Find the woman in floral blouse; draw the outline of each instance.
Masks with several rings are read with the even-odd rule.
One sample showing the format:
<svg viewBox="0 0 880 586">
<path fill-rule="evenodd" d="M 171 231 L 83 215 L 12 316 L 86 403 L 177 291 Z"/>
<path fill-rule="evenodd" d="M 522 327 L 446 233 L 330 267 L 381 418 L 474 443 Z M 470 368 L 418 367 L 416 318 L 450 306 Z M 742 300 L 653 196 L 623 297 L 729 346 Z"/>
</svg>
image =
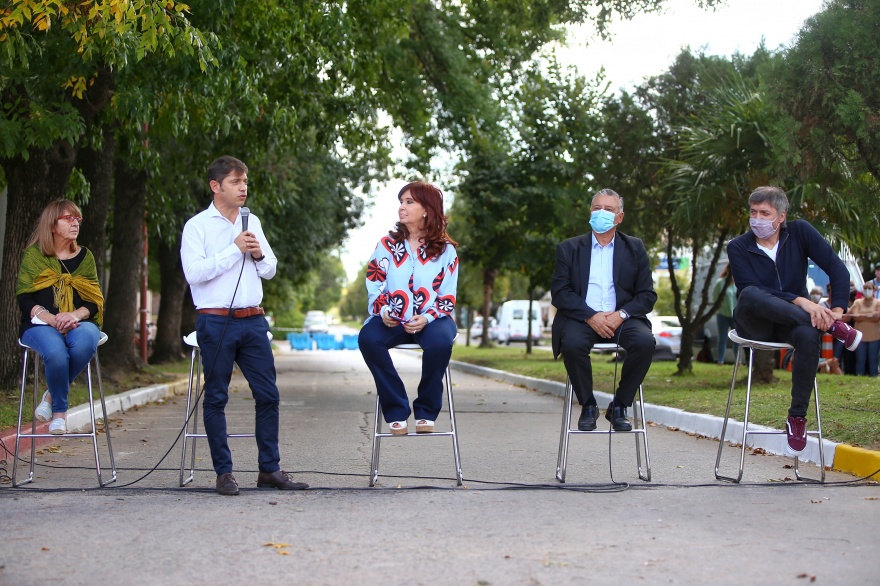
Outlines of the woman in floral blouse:
<svg viewBox="0 0 880 586">
<path fill-rule="evenodd" d="M 453 341 L 457 331 L 452 315 L 455 306 L 458 275 L 458 259 L 454 242 L 446 232 L 447 219 L 443 211 L 443 194 L 436 186 L 422 182 L 411 182 L 399 191 L 399 220 L 394 230 L 380 240 L 368 264 L 366 281 L 369 315 L 359 334 L 359 348 L 375 380 L 383 415 L 394 435 L 407 434 L 407 418 L 414 412 L 417 433 L 431 433 L 442 405 L 443 376 L 450 360 Z M 389 349 L 403 343 L 418 343 L 424 351 L 421 382 L 411 410 L 404 385 L 391 360 Z"/>
</svg>

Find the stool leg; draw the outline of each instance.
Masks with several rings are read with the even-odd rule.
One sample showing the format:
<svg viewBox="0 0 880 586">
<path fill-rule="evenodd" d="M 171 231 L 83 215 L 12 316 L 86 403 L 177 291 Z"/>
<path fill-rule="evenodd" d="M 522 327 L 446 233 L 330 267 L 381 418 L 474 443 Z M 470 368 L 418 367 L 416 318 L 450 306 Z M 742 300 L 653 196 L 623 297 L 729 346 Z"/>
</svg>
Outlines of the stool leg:
<svg viewBox="0 0 880 586">
<path fill-rule="evenodd" d="M 115 460 L 112 448 L 112 442 L 110 434 L 107 411 L 100 370 L 98 354 L 97 349 L 95 354 L 87 367 L 87 377 L 89 390 L 90 410 L 92 429 L 92 438 L 94 446 L 96 461 L 96 471 L 98 478 L 99 485 L 103 487 L 117 480 L 115 464 Z M 93 362 L 98 382 L 98 389 L 102 410 L 102 415 L 104 422 L 104 430 L 108 447 L 108 451 L 111 468 L 111 477 L 106 482 L 102 480 L 102 473 L 100 467 L 97 433 L 93 396 L 92 373 L 92 366 Z"/>
<path fill-rule="evenodd" d="M 727 477 L 720 474 L 720 463 L 726 439 L 726 432 L 728 425 L 730 413 L 738 369 L 744 349 L 743 345 L 740 345 L 736 355 L 729 394 L 720 436 L 719 441 L 719 446 L 716 458 L 715 471 L 716 480 L 726 480 L 738 483 L 742 476 L 742 464 L 737 478 Z M 749 352 L 749 385 L 751 380 L 751 361 L 753 356 L 753 352 Z M 742 449 L 744 454 L 745 444 L 745 432 L 747 424 L 744 423 L 743 431 L 744 429 Z"/>
<path fill-rule="evenodd" d="M 447 366 L 446 373 L 446 387 L 452 437 L 457 480 L 457 485 L 460 486 L 463 484 L 463 479 L 458 441 L 455 416 L 454 402 L 452 390 L 450 369 Z"/>
<path fill-rule="evenodd" d="M 21 425 L 25 393 L 29 350 L 25 349 L 23 355 L 23 362 L 17 428 L 15 451 L 13 457 L 12 486 L 14 487 L 33 482 L 34 470 L 35 446 L 35 438 L 31 437 L 31 446 L 30 469 L 28 478 L 24 482 L 16 483 L 17 473 L 17 468 L 20 451 L 20 444 L 22 433 L 22 429 Z M 37 367 L 38 361 L 35 357 L 34 404 L 34 410 L 36 407 L 36 397 L 38 393 L 38 371 Z M 36 418 L 32 418 L 32 428 L 31 435 L 36 434 Z"/>
<path fill-rule="evenodd" d="M 816 436 L 818 440 L 820 475 L 820 480 L 804 477 L 800 474 L 798 465 L 799 459 L 795 457 L 795 470 L 796 478 L 801 481 L 824 483 L 825 479 L 824 450 L 822 432 L 820 410 L 820 403 L 818 391 L 818 384 L 817 379 L 814 379 L 814 393 L 817 427 L 815 432 L 808 432 L 808 435 L 812 435 Z"/>
<path fill-rule="evenodd" d="M 570 427 L 572 408 L 572 397 L 573 391 L 570 377 L 567 377 L 560 434 L 559 448 L 557 462 L 556 477 L 559 482 L 564 483 L 565 481 L 570 434 Z"/>
<path fill-rule="evenodd" d="M 183 487 L 194 479 L 195 443 L 195 438 L 193 438 L 192 452 L 193 454 L 191 461 L 193 465 L 188 478 L 184 478 L 184 473 L 186 466 L 186 457 L 188 441 L 191 435 L 189 431 L 190 425 L 190 420 L 197 417 L 197 404 L 193 407 L 192 401 L 194 386 L 196 390 L 196 397 L 198 396 L 201 372 L 198 349 L 194 347 L 191 353 L 191 362 L 185 407 L 180 470 L 179 486 Z"/>
<path fill-rule="evenodd" d="M 372 450 L 371 466 L 369 486 L 373 488 L 378 478 L 378 470 L 380 445 L 381 413 L 381 408 L 379 398 L 377 393 L 376 405 L 374 415 L 374 424 Z"/>
<path fill-rule="evenodd" d="M 646 420 L 644 408 L 643 385 L 640 384 L 638 391 L 638 408 L 633 408 L 634 423 L 638 424 L 633 427 L 633 431 L 635 436 L 637 465 L 637 470 L 639 478 L 644 481 L 651 481 L 651 476 L 650 457 L 649 453 Z M 643 472 L 640 450 L 640 442 L 639 435 L 644 444 L 645 454 L 645 469 Z"/>
</svg>

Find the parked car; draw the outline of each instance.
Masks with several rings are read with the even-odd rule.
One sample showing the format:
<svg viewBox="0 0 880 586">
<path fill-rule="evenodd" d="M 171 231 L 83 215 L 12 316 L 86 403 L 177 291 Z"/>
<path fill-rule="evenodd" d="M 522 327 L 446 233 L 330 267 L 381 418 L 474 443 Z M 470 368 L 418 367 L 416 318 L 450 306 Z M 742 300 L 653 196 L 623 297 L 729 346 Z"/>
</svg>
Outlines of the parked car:
<svg viewBox="0 0 880 586">
<path fill-rule="evenodd" d="M 327 317 L 324 311 L 314 310 L 312 311 L 308 311 L 305 317 L 303 328 L 304 331 L 310 333 L 325 333 L 329 331 L 329 327 Z"/>
<path fill-rule="evenodd" d="M 520 341 L 525 342 L 528 336 L 529 329 L 528 310 L 530 301 L 526 300 L 511 300 L 502 304 L 497 313 L 497 339 L 499 343 L 509 344 L 513 341 Z M 537 301 L 532 301 L 531 336 L 534 343 L 538 343 L 541 336 L 540 309 Z"/>
<path fill-rule="evenodd" d="M 472 339 L 481 338 L 484 332 L 484 325 L 482 316 L 478 316 L 474 318 L 474 322 L 470 330 L 470 336 Z M 497 333 L 497 321 L 494 317 L 490 317 L 489 324 L 489 339 L 494 340 Z"/>
<path fill-rule="evenodd" d="M 651 323 L 653 333 L 657 347 L 667 346 L 673 355 L 678 356 L 680 352 L 682 328 L 677 316 L 659 316 L 652 313 L 647 316 Z"/>
</svg>

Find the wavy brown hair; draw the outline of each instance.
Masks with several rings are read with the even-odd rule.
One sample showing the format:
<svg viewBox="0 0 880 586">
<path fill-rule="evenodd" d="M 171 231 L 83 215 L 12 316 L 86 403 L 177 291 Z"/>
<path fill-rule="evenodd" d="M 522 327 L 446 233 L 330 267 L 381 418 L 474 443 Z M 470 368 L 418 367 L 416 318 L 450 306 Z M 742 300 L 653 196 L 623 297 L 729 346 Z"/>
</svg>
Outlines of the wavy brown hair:
<svg viewBox="0 0 880 586">
<path fill-rule="evenodd" d="M 440 189 L 429 183 L 417 181 L 406 184 L 398 193 L 399 202 L 408 190 L 413 199 L 424 207 L 426 211 L 424 241 L 425 239 L 426 257 L 431 258 L 439 256 L 444 252 L 447 244 L 454 246 L 458 245 L 446 232 L 448 220 L 443 211 L 443 194 Z M 389 231 L 389 235 L 396 241 L 400 242 L 409 237 L 409 232 L 406 226 L 398 222 L 394 231 Z"/>
<path fill-rule="evenodd" d="M 27 244 L 28 247 L 34 244 L 38 244 L 43 255 L 49 257 L 57 256 L 54 249 L 54 235 L 52 230 L 61 215 L 74 215 L 78 217 L 82 217 L 81 209 L 72 201 L 64 199 L 59 199 L 53 201 L 46 205 L 39 218 L 35 228 Z M 70 246 L 70 252 L 75 253 L 78 249 L 78 245 L 75 240 Z"/>
</svg>

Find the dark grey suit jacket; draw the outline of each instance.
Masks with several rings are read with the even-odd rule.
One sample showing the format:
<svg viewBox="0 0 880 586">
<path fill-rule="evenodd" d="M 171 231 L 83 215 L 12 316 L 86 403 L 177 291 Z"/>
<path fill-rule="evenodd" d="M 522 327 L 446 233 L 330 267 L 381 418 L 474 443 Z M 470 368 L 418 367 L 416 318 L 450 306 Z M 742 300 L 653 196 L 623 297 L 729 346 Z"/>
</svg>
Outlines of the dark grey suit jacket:
<svg viewBox="0 0 880 586">
<path fill-rule="evenodd" d="M 552 304 L 558 309 L 552 328 L 552 345 L 554 357 L 558 357 L 563 323 L 568 319 L 584 322 L 597 312 L 586 305 L 586 297 L 590 272 L 592 232 L 569 239 L 557 245 L 555 270 L 551 286 Z M 646 316 L 652 309 L 657 299 L 653 286 L 651 267 L 644 243 L 639 239 L 617 231 L 614 242 L 613 265 L 613 277 L 616 294 L 616 310 L 624 309 L 632 319 L 644 320 L 650 326 Z"/>
</svg>

